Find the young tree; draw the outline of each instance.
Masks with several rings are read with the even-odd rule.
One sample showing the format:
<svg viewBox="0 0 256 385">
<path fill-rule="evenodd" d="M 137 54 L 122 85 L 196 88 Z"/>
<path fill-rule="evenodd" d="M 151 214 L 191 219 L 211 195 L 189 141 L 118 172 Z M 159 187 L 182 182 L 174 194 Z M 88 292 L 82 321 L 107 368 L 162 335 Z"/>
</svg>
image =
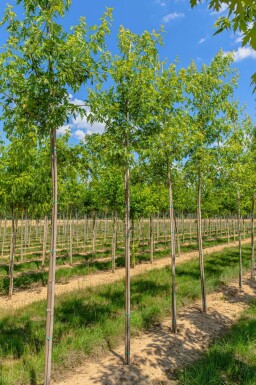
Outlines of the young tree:
<svg viewBox="0 0 256 385">
<path fill-rule="evenodd" d="M 125 345 L 125 360 L 126 364 L 130 364 L 130 238 L 131 227 L 130 218 L 130 169 L 133 159 L 133 153 L 138 145 L 142 143 L 143 137 L 150 132 L 154 128 L 152 111 L 154 107 L 153 99 L 154 93 L 154 81 L 158 63 L 158 56 L 157 45 L 161 40 L 159 34 L 155 33 L 144 32 L 141 36 L 135 34 L 121 26 L 118 36 L 118 42 L 119 54 L 114 57 L 110 67 L 109 72 L 113 85 L 110 89 L 99 93 L 91 91 L 90 95 L 91 121 L 97 120 L 104 121 L 106 125 L 105 136 L 108 136 L 110 144 L 109 151 L 118 161 L 118 165 L 122 168 L 124 180 L 125 202 L 125 252 L 126 276 Z"/>
<path fill-rule="evenodd" d="M 52 228 L 47 303 L 46 339 L 45 385 L 50 385 L 53 329 L 55 271 L 56 255 L 57 221 L 57 163 L 56 130 L 67 121 L 70 114 L 84 114 L 85 110 L 81 107 L 71 103 L 69 99 L 69 91 L 76 92 L 85 83 L 99 77 L 99 73 L 105 59 L 104 54 L 96 56 L 104 47 L 104 38 L 109 29 L 108 18 L 111 14 L 110 10 L 104 15 L 100 27 L 94 26 L 90 28 L 86 25 L 85 19 L 81 18 L 80 23 L 67 33 L 59 22 L 59 18 L 63 17 L 70 6 L 72 0 L 17 0 L 15 4 L 23 4 L 24 18 L 19 20 L 11 6 L 7 7 L 1 26 L 7 25 L 8 39 L 3 51 L 0 56 L 0 84 L 1 104 L 3 111 L 4 128 L 8 135 L 15 133 L 23 136 L 30 132 L 34 132 L 40 137 L 50 137 L 52 188 Z"/>
<path fill-rule="evenodd" d="M 211 170 L 217 172 L 216 166 L 213 167 L 217 154 L 217 150 L 225 135 L 228 130 L 227 118 L 232 106 L 230 99 L 233 93 L 233 89 L 236 84 L 236 77 L 232 75 L 230 67 L 232 60 L 231 54 L 226 56 L 220 51 L 214 58 L 209 66 L 203 65 L 200 72 L 198 71 L 194 62 L 188 68 L 185 86 L 187 108 L 190 115 L 190 124 L 193 130 L 190 140 L 190 154 L 187 163 L 191 174 L 197 185 L 197 218 L 198 240 L 200 267 L 201 279 L 202 301 L 203 312 L 207 312 L 207 306 L 205 280 L 203 246 L 202 221 L 202 213 L 201 209 L 202 199 L 202 188 Z"/>
<path fill-rule="evenodd" d="M 163 168 L 168 188 L 169 202 L 169 213 L 171 241 L 172 287 L 172 329 L 173 333 L 177 333 L 176 306 L 175 262 L 175 221 L 174 212 L 173 189 L 173 175 L 178 161 L 181 161 L 186 154 L 187 128 L 186 114 L 181 107 L 175 107 L 183 102 L 183 84 L 185 77 L 185 71 L 181 70 L 178 76 L 175 65 L 172 65 L 168 68 L 162 70 L 161 74 L 157 78 L 156 82 L 158 94 L 155 101 L 157 110 L 157 123 L 160 128 L 160 132 L 155 135 L 151 138 L 148 157 L 151 163 L 153 163 L 157 169 Z"/>
</svg>

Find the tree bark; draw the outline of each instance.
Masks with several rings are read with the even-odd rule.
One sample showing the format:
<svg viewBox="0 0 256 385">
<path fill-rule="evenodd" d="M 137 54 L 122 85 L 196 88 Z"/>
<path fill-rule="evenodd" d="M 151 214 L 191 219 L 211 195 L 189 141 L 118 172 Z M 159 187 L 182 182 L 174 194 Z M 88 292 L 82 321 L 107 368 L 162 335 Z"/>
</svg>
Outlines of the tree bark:
<svg viewBox="0 0 256 385">
<path fill-rule="evenodd" d="M 130 236 L 130 226 L 131 228 L 130 221 L 130 171 L 128 162 L 127 160 L 127 165 L 125 173 L 124 181 L 125 197 L 125 271 L 126 285 L 125 308 L 125 362 L 128 366 L 130 363 L 130 260 L 131 252 L 130 245 L 131 247 Z M 128 153 L 129 145 L 129 139 L 127 133 L 125 140 L 125 147 Z"/>
<path fill-rule="evenodd" d="M 44 269 L 45 265 L 45 261 L 47 245 L 48 231 L 48 218 L 49 217 L 45 216 L 44 223 L 44 229 L 43 242 L 43 246 L 42 263 L 42 269 Z"/>
<path fill-rule="evenodd" d="M 114 212 L 113 219 L 113 227 L 112 244 L 112 271 L 114 274 L 115 270 L 115 266 L 116 254 L 116 250 L 117 232 L 117 216 L 116 212 Z"/>
<path fill-rule="evenodd" d="M 169 209 L 170 221 L 171 243 L 171 256 L 172 278 L 172 331 L 173 333 L 177 333 L 177 319 L 176 298 L 176 274 L 175 270 L 176 264 L 175 249 L 175 223 L 174 214 L 173 199 L 172 182 L 171 177 L 169 160 L 167 160 L 167 170 L 169 198 Z"/>
<path fill-rule="evenodd" d="M 204 261 L 203 245 L 202 232 L 202 224 L 201 203 L 201 173 L 199 170 L 198 177 L 198 186 L 197 207 L 197 230 L 198 242 L 199 254 L 200 268 L 201 284 L 202 302 L 202 306 L 203 312 L 207 313 L 207 309 L 206 288 L 205 282 Z"/>
<path fill-rule="evenodd" d="M 153 216 L 150 216 L 150 261 L 151 265 L 153 263 L 154 255 L 154 232 L 153 228 L 154 224 L 153 220 Z"/>
<path fill-rule="evenodd" d="M 15 212 L 13 207 L 12 209 L 12 217 L 11 236 L 10 254 L 9 273 L 9 289 L 8 298 L 11 299 L 13 294 L 13 289 L 14 283 L 13 285 L 14 275 L 14 260 L 16 244 L 17 228 L 17 220 L 15 217 Z"/>
<path fill-rule="evenodd" d="M 54 310 L 54 301 L 55 283 L 56 261 L 57 230 L 57 160 L 56 137 L 56 129 L 51 127 L 50 138 L 51 160 L 52 190 L 52 217 L 51 240 L 51 245 L 49 267 L 47 298 L 46 332 L 45 355 L 45 366 L 44 385 L 50 385 L 51 379 L 52 352 L 53 334 Z"/>
</svg>

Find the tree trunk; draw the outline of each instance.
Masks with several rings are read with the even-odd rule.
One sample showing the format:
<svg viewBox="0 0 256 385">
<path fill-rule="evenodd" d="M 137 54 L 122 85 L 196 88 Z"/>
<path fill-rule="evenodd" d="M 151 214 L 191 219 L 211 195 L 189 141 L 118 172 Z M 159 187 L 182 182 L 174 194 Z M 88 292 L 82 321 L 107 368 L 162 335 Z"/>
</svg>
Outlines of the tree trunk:
<svg viewBox="0 0 256 385">
<path fill-rule="evenodd" d="M 125 265 L 126 285 L 125 308 L 125 363 L 130 366 L 130 254 L 131 256 L 130 241 L 130 171 L 128 161 L 127 166 L 125 173 L 124 181 L 125 197 Z M 127 133 L 125 140 L 125 147 L 128 153 L 129 144 L 128 135 Z"/>
<path fill-rule="evenodd" d="M 116 250 L 117 232 L 117 216 L 116 212 L 114 212 L 113 219 L 113 227 L 112 244 L 112 271 L 114 274 L 115 270 L 115 266 L 116 254 Z"/>
<path fill-rule="evenodd" d="M 180 257 L 180 238 L 179 229 L 178 218 L 177 220 L 174 214 L 174 221 L 176 234 L 177 244 L 177 256 Z"/>
<path fill-rule="evenodd" d="M 50 385 L 51 379 L 52 350 L 53 329 L 54 313 L 54 300 L 55 282 L 56 260 L 57 229 L 57 161 L 56 138 L 56 129 L 52 127 L 50 135 L 51 163 L 52 187 L 52 217 L 51 240 L 51 245 L 49 267 L 47 298 L 46 332 L 45 355 L 45 368 L 44 385 Z"/>
<path fill-rule="evenodd" d="M 73 261 L 73 219 L 71 213 L 70 215 L 69 232 L 69 256 L 70 264 L 72 267 Z"/>
<path fill-rule="evenodd" d="M 9 289 L 8 298 L 10 299 L 12 298 L 13 290 L 14 262 L 15 251 L 16 245 L 17 225 L 17 220 L 15 217 L 14 207 L 12 210 L 12 217 L 11 236 L 10 254 L 9 273 Z"/>
<path fill-rule="evenodd" d="M 2 251 L 1 255 L 3 258 L 4 254 L 5 242 L 6 235 L 6 231 L 7 221 L 5 217 L 4 224 L 4 229 L 2 241 Z"/>
<path fill-rule="evenodd" d="M 255 206 L 255 194 L 253 194 L 252 197 L 252 206 L 251 223 L 251 280 L 254 281 L 255 281 L 255 254 L 254 237 L 254 224 Z"/>
<path fill-rule="evenodd" d="M 238 213 L 237 217 L 238 225 L 238 234 L 239 252 L 239 287 L 241 290 L 242 286 L 242 253 L 241 234 L 241 199 L 240 192 L 238 189 L 237 193 L 238 205 Z"/>
<path fill-rule="evenodd" d="M 203 245 L 202 232 L 202 224 L 201 203 L 201 173 L 199 170 L 198 177 L 198 186 L 197 207 L 197 230 L 198 242 L 199 254 L 200 268 L 201 284 L 202 302 L 202 306 L 203 312 L 207 313 L 207 308 L 206 289 L 205 282 L 204 261 Z"/>
<path fill-rule="evenodd" d="M 21 246 L 20 247 L 20 260 L 22 263 L 23 259 L 23 221 L 24 223 L 23 218 L 23 212 L 22 214 L 21 225 L 21 229 L 20 242 Z"/>
<path fill-rule="evenodd" d="M 174 215 L 173 198 L 172 183 L 170 169 L 169 160 L 167 160 L 168 185 L 169 197 L 169 207 L 170 221 L 171 243 L 171 255 L 172 277 L 172 331 L 173 333 L 177 333 L 177 319 L 176 298 L 176 277 L 175 266 L 176 262 L 175 257 L 175 220 Z"/>
<path fill-rule="evenodd" d="M 93 214 L 92 231 L 92 249 L 93 259 L 95 255 L 95 249 L 96 233 L 96 214 Z"/>
<path fill-rule="evenodd" d="M 153 263 L 154 253 L 154 234 L 153 227 L 154 225 L 153 220 L 153 216 L 150 216 L 150 263 Z"/>
<path fill-rule="evenodd" d="M 45 265 L 45 261 L 47 245 L 48 233 L 48 218 L 49 217 L 45 216 L 44 223 L 44 229 L 43 242 L 43 246 L 42 263 L 42 269 L 44 269 Z"/>
</svg>

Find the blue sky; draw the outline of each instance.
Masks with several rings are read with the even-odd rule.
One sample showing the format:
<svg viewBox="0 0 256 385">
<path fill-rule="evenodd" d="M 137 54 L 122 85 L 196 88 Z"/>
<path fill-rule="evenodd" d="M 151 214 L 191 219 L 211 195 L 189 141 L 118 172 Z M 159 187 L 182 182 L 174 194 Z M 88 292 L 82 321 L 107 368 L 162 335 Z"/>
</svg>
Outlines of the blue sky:
<svg viewBox="0 0 256 385">
<path fill-rule="evenodd" d="M 159 30 L 161 25 L 165 26 L 164 46 L 160 48 L 161 59 L 167 58 L 171 62 L 178 58 L 180 67 L 187 67 L 193 58 L 199 67 L 204 63 L 208 64 L 215 55 L 221 48 L 225 51 L 234 51 L 235 62 L 234 66 L 239 69 L 240 76 L 238 89 L 235 94 L 241 105 L 247 104 L 246 112 L 255 120 L 255 96 L 250 85 L 250 76 L 255 72 L 256 52 L 247 47 L 241 49 L 241 36 L 230 31 L 226 31 L 214 37 L 214 23 L 219 15 L 225 15 L 225 7 L 217 14 L 209 11 L 206 2 L 191 10 L 188 0 L 73 0 L 72 5 L 63 22 L 66 27 L 76 24 L 80 16 L 85 16 L 89 25 L 97 23 L 107 6 L 113 8 L 113 20 L 110 37 L 108 39 L 108 48 L 114 53 L 116 49 L 116 37 L 120 24 L 136 33 L 141 33 L 145 30 Z M 102 130 L 102 125 L 89 126 L 85 120 L 78 119 L 72 123 L 72 139 L 74 143 L 87 132 L 94 132 Z M 84 91 L 72 96 L 73 100 L 85 98 Z M 4 44 L 5 34 L 0 34 L 0 45 Z M 5 1 L 1 0 L 2 5 L 0 12 L 1 18 L 4 8 Z M 13 0 L 9 0 L 9 4 L 13 4 Z"/>
</svg>

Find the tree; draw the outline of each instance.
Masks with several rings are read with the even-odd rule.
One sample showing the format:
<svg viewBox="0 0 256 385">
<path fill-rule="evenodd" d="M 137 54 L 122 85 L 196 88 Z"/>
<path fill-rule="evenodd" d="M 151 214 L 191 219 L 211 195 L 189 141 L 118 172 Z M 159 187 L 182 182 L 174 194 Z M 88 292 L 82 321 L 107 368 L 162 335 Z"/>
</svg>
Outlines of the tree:
<svg viewBox="0 0 256 385">
<path fill-rule="evenodd" d="M 175 164 L 180 161 L 186 156 L 187 128 L 186 114 L 181 107 L 175 107 L 182 104 L 183 100 L 183 86 L 185 75 L 185 71 L 181 70 L 179 75 L 177 75 L 175 65 L 171 65 L 168 69 L 163 69 L 161 73 L 157 78 L 156 84 L 158 93 L 156 98 L 157 122 L 160 128 L 159 132 L 151 138 L 148 157 L 158 170 L 162 168 L 164 171 L 168 189 L 170 225 L 171 243 L 172 279 L 172 329 L 173 333 L 177 333 L 176 306 L 175 262 L 175 223 L 173 193 L 173 175 L 175 168 Z"/>
<path fill-rule="evenodd" d="M 223 149 L 225 156 L 227 175 L 231 184 L 235 190 L 237 197 L 237 212 L 238 232 L 239 254 L 239 287 L 242 288 L 243 280 L 243 260 L 242 255 L 241 232 L 241 200 L 247 195 L 250 188 L 254 187 L 253 180 L 249 180 L 248 158 L 247 154 L 249 134 L 251 126 L 251 121 L 248 117 L 242 120 L 239 119 L 239 111 L 234 105 L 232 116 L 232 122 L 233 124 L 232 129 Z M 254 202 L 252 202 L 252 211 L 254 211 Z M 252 257 L 252 264 L 254 261 L 254 257 Z"/>
<path fill-rule="evenodd" d="M 66 32 L 58 20 L 70 8 L 71 0 L 17 0 L 15 4 L 23 4 L 24 18 L 19 20 L 14 12 L 12 7 L 8 5 L 1 26 L 7 25 L 8 39 L 3 51 L 0 56 L 0 82 L 1 104 L 3 111 L 2 117 L 7 135 L 14 134 L 23 136 L 30 132 L 34 132 L 40 137 L 50 137 L 52 188 L 52 229 L 47 301 L 46 342 L 45 385 L 50 385 L 53 329 L 56 252 L 57 222 L 57 163 L 56 130 L 67 121 L 70 114 L 76 115 L 85 113 L 84 108 L 71 103 L 69 99 L 69 91 L 76 92 L 85 83 L 100 77 L 99 73 L 104 66 L 105 54 L 96 55 L 104 49 L 104 38 L 109 29 L 108 19 L 111 15 L 111 9 L 103 17 L 101 27 L 87 27 L 85 19 L 81 18 L 80 23 L 69 32 Z"/>
<path fill-rule="evenodd" d="M 187 97 L 186 103 L 190 117 L 190 124 L 193 130 L 190 139 L 190 152 L 187 164 L 190 174 L 197 185 L 197 218 L 198 240 L 201 279 L 202 301 L 203 311 L 207 313 L 207 306 L 205 280 L 203 247 L 202 228 L 202 211 L 201 207 L 202 195 L 202 189 L 206 179 L 211 170 L 217 172 L 216 165 L 214 170 L 214 161 L 217 159 L 216 152 L 226 133 L 229 127 L 227 123 L 227 117 L 232 107 L 231 100 L 233 89 L 236 84 L 236 77 L 232 76 L 232 72 L 230 66 L 232 59 L 231 55 L 224 56 L 221 50 L 215 57 L 209 66 L 203 65 L 200 72 L 198 71 L 194 62 L 188 68 L 185 86 L 185 90 Z"/>
<path fill-rule="evenodd" d="M 144 32 L 141 36 L 133 33 L 121 26 L 118 36 L 118 42 L 119 54 L 114 57 L 109 70 L 110 77 L 113 84 L 108 90 L 100 92 L 90 91 L 91 122 L 96 120 L 105 122 L 106 127 L 104 136 L 106 136 L 110 144 L 109 151 L 112 155 L 112 159 L 116 159 L 123 173 L 125 197 L 125 252 L 126 276 L 125 345 L 125 360 L 126 364 L 130 364 L 130 234 L 131 230 L 130 213 L 130 168 L 133 161 L 134 152 L 138 146 L 142 144 L 143 139 L 151 130 L 155 128 L 153 112 L 154 106 L 154 83 L 156 71 L 159 70 L 158 65 L 158 55 L 157 46 L 161 41 L 160 34 L 153 32 L 154 33 Z"/>
</svg>

